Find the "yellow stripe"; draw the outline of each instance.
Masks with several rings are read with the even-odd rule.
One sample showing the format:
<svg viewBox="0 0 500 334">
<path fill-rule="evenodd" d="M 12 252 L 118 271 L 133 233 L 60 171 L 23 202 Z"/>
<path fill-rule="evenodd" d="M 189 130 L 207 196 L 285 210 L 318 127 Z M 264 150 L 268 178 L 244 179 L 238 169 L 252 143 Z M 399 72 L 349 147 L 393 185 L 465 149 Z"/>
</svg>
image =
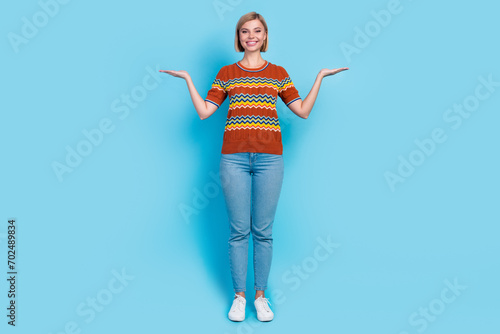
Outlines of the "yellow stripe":
<svg viewBox="0 0 500 334">
<path fill-rule="evenodd" d="M 277 89 L 279 89 L 280 88 L 276 85 L 269 83 L 264 83 L 266 84 L 261 83 L 257 83 L 245 84 L 236 83 L 234 84 L 228 85 L 228 89 L 236 87 L 255 87 L 253 88 L 260 87 L 267 87 L 271 86 Z"/>
<path fill-rule="evenodd" d="M 246 106 L 259 106 L 274 107 L 275 105 L 274 103 L 258 102 L 235 102 L 237 103 L 232 103 L 231 102 L 230 107 L 232 107 L 239 106 L 237 107 Z"/>
<path fill-rule="evenodd" d="M 247 123 L 242 123 L 232 124 L 225 127 L 228 128 L 238 127 L 245 126 L 256 126 L 264 128 L 270 128 L 277 129 L 281 128 L 277 125 L 269 125 L 269 124 L 250 122 L 252 123 L 245 122 Z"/>
</svg>

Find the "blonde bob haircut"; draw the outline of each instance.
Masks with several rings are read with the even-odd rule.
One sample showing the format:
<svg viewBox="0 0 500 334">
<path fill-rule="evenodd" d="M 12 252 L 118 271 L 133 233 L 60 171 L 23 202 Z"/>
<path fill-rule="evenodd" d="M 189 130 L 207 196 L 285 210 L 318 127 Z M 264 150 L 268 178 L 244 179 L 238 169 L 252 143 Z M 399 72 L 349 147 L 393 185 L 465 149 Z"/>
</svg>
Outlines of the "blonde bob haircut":
<svg viewBox="0 0 500 334">
<path fill-rule="evenodd" d="M 262 52 L 266 52 L 268 48 L 268 28 L 265 19 L 259 14 L 255 12 L 251 12 L 242 16 L 239 20 L 236 27 L 235 38 L 235 48 L 237 52 L 244 52 L 245 50 L 240 43 L 239 34 L 241 28 L 246 22 L 257 19 L 261 22 L 264 27 L 266 34 L 266 38 L 264 41 L 260 51 Z"/>
</svg>

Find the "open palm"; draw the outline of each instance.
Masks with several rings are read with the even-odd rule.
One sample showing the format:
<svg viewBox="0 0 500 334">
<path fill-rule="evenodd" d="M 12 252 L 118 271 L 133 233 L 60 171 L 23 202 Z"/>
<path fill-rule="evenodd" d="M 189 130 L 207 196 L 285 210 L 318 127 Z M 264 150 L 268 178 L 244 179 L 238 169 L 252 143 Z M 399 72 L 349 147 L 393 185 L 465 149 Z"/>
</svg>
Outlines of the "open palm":
<svg viewBox="0 0 500 334">
<path fill-rule="evenodd" d="M 160 72 L 166 73 L 172 75 L 172 76 L 181 78 L 186 79 L 187 75 L 188 77 L 188 72 L 183 70 L 179 71 L 169 70 L 160 70 Z"/>
<path fill-rule="evenodd" d="M 343 68 L 331 69 L 322 69 L 320 72 L 320 74 L 324 77 L 336 74 L 343 71 L 350 69 L 346 67 Z"/>
</svg>

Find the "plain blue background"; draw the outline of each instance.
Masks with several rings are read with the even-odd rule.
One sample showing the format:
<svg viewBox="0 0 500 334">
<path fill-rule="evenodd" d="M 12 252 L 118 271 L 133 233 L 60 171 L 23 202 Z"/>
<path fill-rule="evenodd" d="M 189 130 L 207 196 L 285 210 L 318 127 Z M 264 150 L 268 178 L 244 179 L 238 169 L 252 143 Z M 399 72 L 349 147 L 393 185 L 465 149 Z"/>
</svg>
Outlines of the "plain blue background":
<svg viewBox="0 0 500 334">
<path fill-rule="evenodd" d="M 2 332 L 33 333 L 197 333 L 300 333 L 304 332 L 397 334 L 499 332 L 500 291 L 499 194 L 498 160 L 500 87 L 496 87 L 455 130 L 443 117 L 449 108 L 471 100 L 481 76 L 500 82 L 499 6 L 492 1 L 438 2 L 401 0 L 398 12 L 383 26 L 375 24 L 374 14 L 391 7 L 392 1 L 167 1 L 68 1 L 44 21 L 41 4 L 32 0 L 4 4 L 0 16 L 2 62 L 0 240 Z M 226 318 L 233 296 L 227 253 L 228 226 L 223 195 L 216 182 L 228 101 L 210 118 L 201 122 L 193 108 L 185 82 L 162 73 L 159 84 L 125 115 L 122 94 L 139 94 L 148 69 L 187 69 L 204 98 L 220 67 L 242 59 L 233 47 L 235 25 L 240 16 L 254 10 L 264 15 L 269 27 L 269 50 L 263 58 L 284 67 L 305 99 L 320 68 L 350 67 L 348 71 L 324 79 L 315 107 L 307 121 L 296 116 L 279 100 L 278 108 L 284 144 L 285 178 L 274 227 L 274 254 L 267 296 L 276 315 L 272 323 L 258 323 L 252 302 L 253 269 L 249 260 L 247 321 L 233 324 Z M 7 325 L 6 236 L 8 218 L 16 218 L 18 243 L 17 329 Z M 428 139 L 437 127 L 447 136 L 404 181 L 391 189 L 384 175 L 398 172 L 399 156 L 408 159 L 417 148 L 415 141 Z M 95 129 L 106 118 L 113 127 L 78 165 L 59 180 L 53 168 L 54 162 L 65 163 L 68 147 L 75 149 L 86 138 L 82 131 Z M 42 26 L 16 50 L 8 36 L 21 35 L 25 19 Z M 331 254 L 317 248 L 328 238 L 339 245 Z M 373 29 L 366 45 L 361 45 L 356 30 Z M 347 58 L 342 45 L 362 46 Z M 114 279 L 122 270 L 129 276 L 124 284 Z M 94 298 L 98 306 L 92 319 L 89 305 Z M 462 286 L 454 295 L 446 281 Z"/>
</svg>

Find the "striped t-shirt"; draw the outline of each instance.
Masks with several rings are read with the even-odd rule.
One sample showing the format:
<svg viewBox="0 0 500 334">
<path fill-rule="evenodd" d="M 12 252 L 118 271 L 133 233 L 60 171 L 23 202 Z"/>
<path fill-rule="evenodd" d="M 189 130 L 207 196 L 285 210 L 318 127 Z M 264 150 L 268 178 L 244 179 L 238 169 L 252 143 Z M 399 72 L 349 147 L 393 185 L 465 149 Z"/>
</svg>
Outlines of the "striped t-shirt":
<svg viewBox="0 0 500 334">
<path fill-rule="evenodd" d="M 218 107 L 223 103 L 227 96 L 229 96 L 229 107 L 223 139 L 222 154 L 227 154 L 243 152 L 256 152 L 282 155 L 283 150 L 280 126 L 276 109 L 277 97 L 279 96 L 287 106 L 294 101 L 301 99 L 297 90 L 288 74 L 284 68 L 267 62 L 262 67 L 251 69 L 242 66 L 240 62 L 225 66 L 221 68 L 214 81 L 205 101 L 212 103 Z"/>
</svg>

